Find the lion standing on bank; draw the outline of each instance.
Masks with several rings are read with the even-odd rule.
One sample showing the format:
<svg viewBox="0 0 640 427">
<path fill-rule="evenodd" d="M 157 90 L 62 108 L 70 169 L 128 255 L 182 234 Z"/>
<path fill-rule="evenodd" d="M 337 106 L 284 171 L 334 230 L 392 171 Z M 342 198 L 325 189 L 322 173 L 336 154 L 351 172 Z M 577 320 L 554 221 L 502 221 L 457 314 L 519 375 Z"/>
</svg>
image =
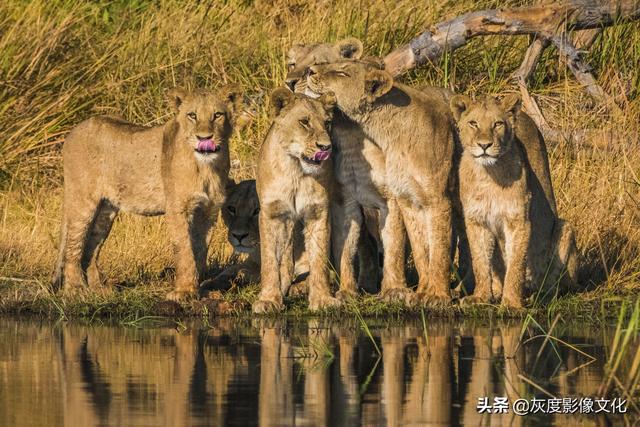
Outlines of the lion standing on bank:
<svg viewBox="0 0 640 427">
<path fill-rule="evenodd" d="M 64 197 L 59 256 L 53 280 L 54 288 L 62 287 L 66 291 L 85 287 L 98 288 L 102 283 L 97 261 L 101 248 L 119 211 L 148 216 L 165 214 L 175 257 L 176 270 L 175 289 L 167 295 L 167 299 L 178 300 L 196 295 L 206 265 L 207 235 L 217 211 L 223 202 L 230 163 L 228 142 L 240 98 L 235 87 L 228 86 L 215 93 L 201 90 L 190 93 L 178 88 L 170 91 L 170 100 L 176 116 L 164 125 L 148 128 L 138 126 L 117 118 L 103 116 L 89 119 L 75 127 L 68 136 L 63 147 L 64 175 Z"/>
<path fill-rule="evenodd" d="M 330 128 L 335 99 L 330 93 L 317 99 L 295 94 L 284 88 L 275 89 L 271 99 L 275 118 L 261 148 L 258 161 L 257 189 L 260 202 L 259 222 L 260 230 L 261 277 L 261 292 L 252 309 L 256 313 L 278 312 L 283 309 L 283 298 L 292 282 L 294 271 L 293 241 L 294 227 L 297 222 L 303 222 L 305 246 L 308 253 L 309 271 L 308 283 L 309 293 L 309 309 L 315 310 L 338 305 L 339 301 L 331 296 L 328 271 L 330 226 L 329 213 L 329 193 L 332 178 L 331 151 L 332 147 L 328 132 Z"/>
<path fill-rule="evenodd" d="M 508 307 L 521 308 L 526 291 L 543 287 L 554 287 L 559 281 L 566 289 L 576 286 L 579 257 L 572 226 L 557 217 L 553 191 L 544 184 L 550 181 L 548 160 L 544 158 L 544 164 L 533 166 L 526 150 L 541 136 L 530 119 L 520 112 L 520 97 L 511 95 L 499 100 L 489 95 L 474 102 L 463 94 L 451 98 L 451 109 L 457 122 L 463 153 L 458 170 L 460 195 L 476 284 L 473 295 L 462 298 L 465 304 L 499 302 Z"/>
</svg>

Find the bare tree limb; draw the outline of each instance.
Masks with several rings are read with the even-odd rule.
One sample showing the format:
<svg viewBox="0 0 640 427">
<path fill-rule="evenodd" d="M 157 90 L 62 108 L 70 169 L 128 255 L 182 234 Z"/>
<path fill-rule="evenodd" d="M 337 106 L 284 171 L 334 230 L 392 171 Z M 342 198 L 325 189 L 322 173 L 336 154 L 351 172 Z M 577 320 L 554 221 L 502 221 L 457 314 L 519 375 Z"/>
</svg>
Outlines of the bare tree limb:
<svg viewBox="0 0 640 427">
<path fill-rule="evenodd" d="M 548 40 L 540 38 L 535 38 L 525 53 L 524 59 L 520 67 L 512 76 L 518 85 L 521 95 L 524 109 L 530 116 L 544 134 L 549 134 L 551 130 L 536 101 L 530 94 L 527 87 L 528 81 L 535 70 L 544 50 L 549 44 Z"/>
<path fill-rule="evenodd" d="M 412 68 L 437 59 L 445 52 L 450 52 L 466 44 L 471 38 L 487 35 L 531 35 L 548 39 L 571 30 L 595 29 L 613 25 L 620 22 L 632 21 L 640 19 L 640 2 L 635 0 L 602 1 L 590 0 L 568 0 L 568 1 L 528 7 L 505 9 L 489 9 L 469 13 L 435 25 L 432 29 L 423 33 L 406 45 L 388 54 L 385 58 L 386 69 L 396 76 Z"/>
<path fill-rule="evenodd" d="M 613 98 L 609 97 L 599 85 L 591 72 L 590 66 L 581 59 L 581 49 L 588 49 L 604 27 L 640 19 L 640 0 L 599 1 L 595 0 L 568 0 L 563 2 L 509 9 L 490 9 L 469 13 L 435 25 L 432 29 L 421 34 L 407 45 L 393 51 L 385 57 L 385 67 L 392 75 L 397 76 L 405 71 L 428 62 L 433 62 L 446 52 L 451 52 L 467 43 L 472 38 L 485 35 L 529 35 L 533 37 L 533 41 L 527 50 L 519 68 L 513 75 L 521 94 L 524 108 L 545 135 L 551 139 L 559 139 L 563 137 L 560 133 L 549 126 L 536 101 L 530 94 L 527 87 L 528 81 L 535 70 L 544 50 L 552 43 L 558 50 L 561 59 L 593 98 L 604 103 L 607 108 L 619 109 Z M 574 44 L 570 41 L 568 31 L 575 30 Z"/>
</svg>

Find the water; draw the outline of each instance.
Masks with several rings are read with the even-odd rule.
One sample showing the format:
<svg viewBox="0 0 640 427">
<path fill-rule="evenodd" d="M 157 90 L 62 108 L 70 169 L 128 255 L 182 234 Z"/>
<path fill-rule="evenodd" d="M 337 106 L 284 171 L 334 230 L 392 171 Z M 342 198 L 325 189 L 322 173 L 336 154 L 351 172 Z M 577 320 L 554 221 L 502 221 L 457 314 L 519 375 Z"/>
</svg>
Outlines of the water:
<svg viewBox="0 0 640 427">
<path fill-rule="evenodd" d="M 318 321 L 243 321 L 223 319 L 207 327 L 191 325 L 144 327 L 102 326 L 0 319 L 0 425 L 150 425 L 261 425 L 266 426 L 415 425 L 605 425 L 634 422 L 630 406 L 626 416 L 561 414 L 520 417 L 513 414 L 478 414 L 478 398 L 506 397 L 511 403 L 518 398 L 548 398 L 542 390 L 556 397 L 595 397 L 604 376 L 604 366 L 615 329 L 555 326 L 553 336 L 568 343 L 563 345 L 554 339 L 545 344 L 542 336 L 521 344 L 522 323 L 480 323 L 468 321 L 426 321 L 426 329 L 420 321 L 393 324 L 373 323 L 368 325 L 373 341 L 359 323 L 329 323 Z M 527 338 L 541 334 L 539 329 L 529 325 L 524 330 Z"/>
</svg>

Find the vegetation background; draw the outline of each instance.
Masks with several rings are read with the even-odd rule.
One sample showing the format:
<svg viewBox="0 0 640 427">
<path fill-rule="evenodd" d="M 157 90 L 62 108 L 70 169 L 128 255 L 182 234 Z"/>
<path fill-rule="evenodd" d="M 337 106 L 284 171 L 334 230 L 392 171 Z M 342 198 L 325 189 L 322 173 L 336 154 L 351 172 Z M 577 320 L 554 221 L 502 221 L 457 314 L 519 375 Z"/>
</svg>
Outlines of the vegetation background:
<svg viewBox="0 0 640 427">
<path fill-rule="evenodd" d="M 51 296 L 46 289 L 57 252 L 62 183 L 60 150 L 66 133 L 81 120 L 96 114 L 116 114 L 141 125 L 158 125 L 171 116 L 163 94 L 174 85 L 216 87 L 229 81 L 241 84 L 255 112 L 255 121 L 232 138 L 232 176 L 238 180 L 254 176 L 257 152 L 270 122 L 266 100 L 271 90 L 281 84 L 285 75 L 285 53 L 293 43 L 331 41 L 352 35 L 363 40 L 367 54 L 383 56 L 435 23 L 472 10 L 534 4 L 530 1 L 363 0 L 356 2 L 322 0 L 310 2 L 299 0 L 155 1 L 11 0 L 0 3 L 0 277 L 0 310 L 31 307 L 40 300 L 62 308 L 71 302 Z M 575 226 L 580 250 L 587 260 L 585 272 L 593 290 L 560 302 L 575 307 L 594 301 L 626 299 L 640 291 L 640 26 L 636 23 L 614 26 L 601 33 L 586 56 L 604 90 L 620 99 L 621 111 L 609 114 L 578 86 L 553 49 L 547 50 L 530 86 L 550 124 L 570 135 L 573 130 L 594 129 L 601 136 L 581 141 L 572 138 L 548 142 L 551 168 L 560 214 Z M 121 214 L 102 253 L 101 265 L 109 280 L 128 288 L 116 297 L 144 311 L 149 300 L 163 295 L 171 280 L 171 258 L 162 218 L 143 218 Z M 412 85 L 430 84 L 450 87 L 458 92 L 494 92 L 515 90 L 509 75 L 518 68 L 528 43 L 527 37 L 481 37 L 439 61 L 401 77 Z M 215 228 L 209 258 L 213 265 L 226 264 L 231 254 L 222 226 Z M 115 308 L 107 297 L 77 307 L 84 315 Z"/>
</svg>

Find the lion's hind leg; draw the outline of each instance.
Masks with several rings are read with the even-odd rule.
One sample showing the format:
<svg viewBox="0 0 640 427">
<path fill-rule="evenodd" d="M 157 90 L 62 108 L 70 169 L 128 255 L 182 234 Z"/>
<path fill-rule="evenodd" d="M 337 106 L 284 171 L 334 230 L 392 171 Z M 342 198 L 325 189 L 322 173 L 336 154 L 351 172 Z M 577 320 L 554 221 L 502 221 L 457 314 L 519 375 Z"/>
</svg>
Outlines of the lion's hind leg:
<svg viewBox="0 0 640 427">
<path fill-rule="evenodd" d="M 85 249 L 82 258 L 82 269 L 86 272 L 88 285 L 92 288 L 100 288 L 103 284 L 101 275 L 98 265 L 98 258 L 103 245 L 111 230 L 114 221 L 119 210 L 107 201 L 103 200 L 99 205 L 94 219 L 91 225 L 91 230 L 88 234 Z"/>
<path fill-rule="evenodd" d="M 82 261 L 87 245 L 88 236 L 92 233 L 94 222 L 100 203 L 89 199 L 74 200 L 73 206 L 67 206 L 66 219 L 66 236 L 64 260 L 64 285 L 63 290 L 66 292 L 76 289 L 86 287 L 85 273 L 82 265 Z"/>
<path fill-rule="evenodd" d="M 579 272 L 581 261 L 581 255 L 577 248 L 573 227 L 566 221 L 558 219 L 556 223 L 555 235 L 554 244 L 555 242 L 554 261 L 554 278 L 559 281 L 562 291 L 576 291 L 579 287 Z"/>
</svg>

